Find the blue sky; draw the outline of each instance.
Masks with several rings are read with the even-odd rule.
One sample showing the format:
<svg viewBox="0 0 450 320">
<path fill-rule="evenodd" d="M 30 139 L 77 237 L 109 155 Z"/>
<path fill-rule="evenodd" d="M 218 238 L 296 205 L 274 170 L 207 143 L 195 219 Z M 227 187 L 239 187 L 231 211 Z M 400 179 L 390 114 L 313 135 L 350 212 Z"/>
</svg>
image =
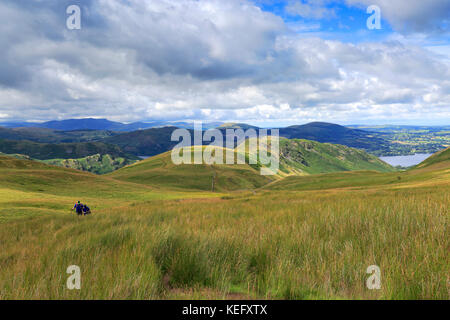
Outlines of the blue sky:
<svg viewBox="0 0 450 320">
<path fill-rule="evenodd" d="M 273 13 L 281 17 L 287 23 L 298 23 L 304 25 L 311 25 L 318 26 L 318 32 L 329 33 L 330 37 L 338 37 L 342 40 L 351 42 L 355 42 L 368 40 L 372 40 L 374 36 L 379 39 L 393 32 L 388 22 L 381 16 L 382 24 L 381 22 L 382 29 L 368 32 L 366 25 L 367 18 L 371 15 L 366 13 L 366 6 L 349 6 L 342 2 L 331 2 L 327 3 L 322 7 L 331 12 L 320 17 L 305 17 L 286 12 L 286 8 L 293 2 L 286 1 L 260 2 L 256 1 L 255 4 L 265 11 Z M 365 37 L 355 38 L 355 33 L 359 34 L 363 33 Z M 309 2 L 301 2 L 306 4 Z"/>
<path fill-rule="evenodd" d="M 0 20 L 4 26 L 0 31 L 1 60 L 0 71 L 0 122 L 17 120 L 36 121 L 73 118 L 96 117 L 125 122 L 152 120 L 175 120 L 236 121 L 271 126 L 321 121 L 345 124 L 411 124 L 448 125 L 450 121 L 450 35 L 449 30 L 450 0 L 287 0 L 283 1 L 261 0 L 43 0 L 38 2 L 25 0 L 3 0 L 0 4 Z M 369 30 L 365 24 L 370 15 L 365 12 L 369 5 L 377 5 L 381 11 L 381 30 Z M 66 7 L 74 4 L 80 7 L 81 29 L 68 29 Z"/>
</svg>

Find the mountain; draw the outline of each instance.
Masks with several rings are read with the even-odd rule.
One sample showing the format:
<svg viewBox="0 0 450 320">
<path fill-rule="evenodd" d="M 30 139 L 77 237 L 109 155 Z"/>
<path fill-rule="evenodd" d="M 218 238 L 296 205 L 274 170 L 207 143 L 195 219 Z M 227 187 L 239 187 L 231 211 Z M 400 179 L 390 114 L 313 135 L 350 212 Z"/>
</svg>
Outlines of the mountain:
<svg viewBox="0 0 450 320">
<path fill-rule="evenodd" d="M 84 118 L 82 119 L 53 120 L 41 123 L 29 122 L 10 122 L 0 123 L 0 127 L 9 128 L 41 128 L 66 131 L 83 130 L 97 130 L 118 131 L 129 132 L 139 130 L 143 130 L 151 128 L 159 128 L 167 126 L 175 126 L 181 128 L 193 129 L 195 123 L 191 122 L 171 121 L 157 121 L 135 122 L 127 124 L 119 122 L 116 122 L 105 119 Z M 202 128 L 207 129 L 214 128 L 221 125 L 221 122 L 211 122 L 209 123 L 204 123 Z"/>
<path fill-rule="evenodd" d="M 88 129 L 93 130 L 119 130 L 125 125 L 119 122 L 115 122 L 105 119 L 97 119 L 87 118 L 85 119 L 71 119 L 56 121 L 57 120 L 45 122 L 39 125 L 39 127 L 58 130 L 84 130 Z"/>
<path fill-rule="evenodd" d="M 105 130 L 83 130 L 63 131 L 44 128 L 29 127 L 9 128 L 0 127 L 0 139 L 17 140 L 27 140 L 42 143 L 64 143 L 81 142 L 96 141 L 119 134 L 116 132 Z"/>
<path fill-rule="evenodd" d="M 241 129 L 245 130 L 252 129 L 259 129 L 258 127 L 250 125 L 243 123 L 225 123 L 217 127 L 217 129 Z"/>
<path fill-rule="evenodd" d="M 159 122 L 155 121 L 149 122 L 138 122 L 126 124 L 105 119 L 84 118 L 82 119 L 53 120 L 41 123 L 19 122 L 0 123 L 0 126 L 8 128 L 41 128 L 66 131 L 81 130 L 98 130 L 121 131 L 131 131 L 144 129 L 152 127 L 164 125 L 164 122 Z"/>
<path fill-rule="evenodd" d="M 150 156 L 156 155 L 172 149 L 179 142 L 172 142 L 171 139 L 172 132 L 178 128 L 175 127 L 164 127 L 160 128 L 154 128 L 143 130 L 135 131 L 118 135 L 104 139 L 103 142 L 119 146 L 124 152 L 133 154 L 135 155 Z"/>
<path fill-rule="evenodd" d="M 35 127 L 33 126 L 39 125 L 39 123 L 29 122 L 0 122 L 0 127 L 9 128 L 29 127 Z"/>
<path fill-rule="evenodd" d="M 125 153 L 117 146 L 100 142 L 67 143 L 54 144 L 42 143 L 37 143 L 25 140 L 20 141 L 0 139 L 0 152 L 7 154 L 19 154 L 26 155 L 32 158 L 41 160 L 52 159 L 66 159 L 81 158 L 97 154 L 103 155 L 108 154 L 114 157 L 135 158 L 135 157 Z"/>
<path fill-rule="evenodd" d="M 286 173 L 297 172 L 311 174 L 345 171 L 366 170 L 372 170 L 382 172 L 391 172 L 396 170 L 393 167 L 376 157 L 369 154 L 362 150 L 348 147 L 343 145 L 324 143 L 301 139 L 280 139 L 280 170 Z"/>
<path fill-rule="evenodd" d="M 0 126 L 0 139 L 21 140 L 48 143 L 99 141 L 115 144 L 128 149 L 132 154 L 151 156 L 170 150 L 175 144 L 170 141 L 170 133 L 177 128 L 193 129 L 193 122 L 154 121 L 125 124 L 104 119 L 86 119 L 71 119 L 59 121 L 51 121 L 39 124 L 33 123 L 16 123 L 24 126 L 12 129 L 13 123 L 0 124 L 9 126 L 8 128 Z M 292 139 L 304 139 L 327 143 L 339 144 L 361 149 L 377 156 L 406 155 L 418 153 L 433 153 L 442 149 L 450 144 L 448 126 L 434 127 L 412 126 L 359 126 L 347 127 L 335 124 L 322 122 L 313 122 L 303 125 L 297 125 L 284 128 L 279 128 L 280 136 Z M 212 122 L 203 124 L 203 130 L 217 128 L 225 135 L 227 129 L 258 129 L 258 127 L 242 123 L 226 123 Z"/>
<path fill-rule="evenodd" d="M 367 151 L 378 150 L 389 142 L 374 135 L 373 133 L 357 129 L 351 129 L 340 125 L 322 122 L 313 122 L 303 125 L 297 125 L 284 128 L 280 128 L 280 136 L 292 139 L 294 138 L 312 140 L 325 143 L 331 143 L 345 145 L 351 147 L 363 149 Z"/>
</svg>

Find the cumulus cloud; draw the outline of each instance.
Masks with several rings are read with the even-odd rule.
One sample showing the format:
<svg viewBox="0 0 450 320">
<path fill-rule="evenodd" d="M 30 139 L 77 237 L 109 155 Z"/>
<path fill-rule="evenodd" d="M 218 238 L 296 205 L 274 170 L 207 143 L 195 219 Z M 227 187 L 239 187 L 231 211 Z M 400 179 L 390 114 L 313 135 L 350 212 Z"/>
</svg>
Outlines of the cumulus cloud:
<svg viewBox="0 0 450 320">
<path fill-rule="evenodd" d="M 450 68 L 448 58 L 418 46 L 398 41 L 354 44 L 303 36 L 293 33 L 280 17 L 262 10 L 249 1 L 194 0 L 158 1 L 128 0 L 67 1 L 51 0 L 43 1 L 5 0 L 0 3 L 0 18 L 5 26 L 0 32 L 0 60 L 0 112 L 2 119 L 26 119 L 41 120 L 92 116 L 124 121 L 155 119 L 195 119 L 252 121 L 265 120 L 322 120 L 352 122 L 369 119 L 388 119 L 401 113 L 400 118 L 422 119 L 424 115 L 449 118 L 450 92 Z M 65 29 L 66 7 L 75 2 L 82 8 L 82 30 Z M 322 3 L 309 1 L 317 7 Z"/>
</svg>

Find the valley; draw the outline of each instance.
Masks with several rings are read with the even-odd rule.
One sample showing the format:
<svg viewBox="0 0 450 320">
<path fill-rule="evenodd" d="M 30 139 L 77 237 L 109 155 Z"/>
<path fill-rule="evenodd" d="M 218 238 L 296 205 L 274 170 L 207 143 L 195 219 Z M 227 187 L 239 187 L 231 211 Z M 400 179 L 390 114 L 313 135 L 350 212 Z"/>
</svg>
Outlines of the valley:
<svg viewBox="0 0 450 320">
<path fill-rule="evenodd" d="M 0 241 L 2 245 L 0 256 L 0 299 L 308 299 L 448 299 L 448 225 L 450 198 L 450 165 L 448 148 L 410 170 L 398 172 L 354 171 L 267 178 L 262 176 L 251 166 L 171 165 L 164 154 L 153 157 L 102 176 L 75 170 L 51 166 L 39 162 L 0 156 Z M 66 267 L 73 264 L 79 265 L 82 271 L 83 290 L 71 291 L 64 288 Z M 366 267 L 373 264 L 379 265 L 382 273 L 382 290 L 369 290 L 365 287 Z M 78 199 L 92 207 L 93 216 L 78 218 L 69 210 Z M 215 191 L 211 191 L 211 178 L 213 169 L 217 180 Z"/>
<path fill-rule="evenodd" d="M 61 121 L 50 121 L 42 124 L 10 123 L 0 128 L 0 153 L 12 155 L 21 158 L 43 160 L 47 163 L 84 170 L 98 174 L 108 173 L 139 160 L 141 156 L 154 156 L 171 150 L 178 142 L 171 141 L 171 134 L 177 127 L 161 122 L 123 124 L 102 119 L 74 119 Z M 346 127 L 328 123 L 314 122 L 309 124 L 279 128 L 281 137 L 289 139 L 299 139 L 342 145 L 338 148 L 351 147 L 366 151 L 369 155 L 382 156 L 407 155 L 422 152 L 434 153 L 448 146 L 448 127 L 368 126 L 352 126 Z M 320 160 L 329 164 L 317 164 L 322 169 L 300 168 L 305 173 L 320 173 L 345 170 L 352 170 L 352 165 L 348 164 L 343 166 L 330 165 L 330 159 L 325 156 Z M 204 130 L 217 126 L 225 138 L 227 129 L 258 129 L 257 127 L 241 123 L 205 123 Z M 173 124 L 192 130 L 193 124 L 178 122 Z M 373 166 L 366 166 L 367 169 L 380 169 Z M 362 166 L 354 169 L 364 169 Z M 101 158 L 107 160 L 97 161 Z"/>
</svg>

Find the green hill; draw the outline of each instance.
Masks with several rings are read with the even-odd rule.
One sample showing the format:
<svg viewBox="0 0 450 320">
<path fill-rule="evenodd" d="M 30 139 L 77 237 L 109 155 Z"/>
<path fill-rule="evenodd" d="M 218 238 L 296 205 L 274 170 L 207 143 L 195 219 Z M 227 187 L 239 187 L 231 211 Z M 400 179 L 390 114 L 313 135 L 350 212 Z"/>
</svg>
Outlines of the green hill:
<svg viewBox="0 0 450 320">
<path fill-rule="evenodd" d="M 450 147 L 434 154 L 430 157 L 425 160 L 421 163 L 414 167 L 414 169 L 418 169 L 432 167 L 449 167 L 450 165 Z"/>
<path fill-rule="evenodd" d="M 370 170 L 384 172 L 394 171 L 394 168 L 375 157 L 370 155 L 363 151 L 339 145 L 325 144 L 313 141 L 294 139 L 296 140 L 280 139 L 280 170 L 277 176 L 261 176 L 259 169 L 262 164 L 224 165 L 208 165 L 204 164 L 174 165 L 171 159 L 171 152 L 167 152 L 113 172 L 110 176 L 120 180 L 160 187 L 205 190 L 212 190 L 213 178 L 214 176 L 214 190 L 226 191 L 258 188 L 286 175 L 302 175 L 357 170 Z M 248 164 L 248 154 L 246 162 Z"/>
<path fill-rule="evenodd" d="M 119 180 L 142 184 L 162 188 L 168 188 L 212 191 L 226 191 L 258 188 L 272 181 L 273 177 L 262 176 L 258 170 L 247 164 L 239 165 L 228 165 L 186 164 L 176 165 L 172 163 L 171 152 L 166 152 L 118 170 L 109 175 L 109 176 Z"/>
<path fill-rule="evenodd" d="M 99 177 L 92 174 L 80 171 L 53 166 L 37 161 L 25 160 L 4 156 L 0 156 L 0 188 L 7 188 L 31 192 L 49 192 L 55 194 L 69 194 L 79 189 L 89 190 L 97 184 Z"/>
<path fill-rule="evenodd" d="M 286 177 L 252 192 L 211 193 L 208 187 L 215 169 L 219 181 L 216 187 L 231 190 L 246 187 L 243 183 L 264 183 L 258 171 L 248 166 L 180 166 L 178 170 L 171 165 L 170 155 L 162 154 L 103 176 L 49 165 L 39 162 L 0 156 L 0 275 L 0 300 L 27 299 L 263 299 L 448 299 L 448 226 L 450 195 L 450 172 L 448 165 L 437 168 L 432 164 L 429 170 L 416 169 L 399 172 L 358 171 Z M 67 267 L 74 264 L 82 267 L 82 290 L 67 290 Z M 366 286 L 368 265 L 379 265 L 383 273 L 381 290 L 368 290 Z M 87 203 L 94 212 L 90 216 L 78 217 L 70 210 L 77 199 Z M 193 189 L 171 190 L 166 187 L 181 189 L 184 185 Z"/>
<path fill-rule="evenodd" d="M 174 192 L 169 194 L 160 192 L 148 186 L 112 179 L 104 175 L 98 175 L 73 169 L 49 165 L 39 161 L 25 160 L 0 155 L 0 203 L 9 199 L 14 199 L 26 201 L 30 197 L 36 204 L 24 205 L 19 212 L 30 211 L 38 204 L 44 208 L 55 205 L 68 211 L 75 200 L 84 199 L 90 203 L 94 203 L 96 207 L 110 206 L 117 201 L 129 201 L 179 197 L 181 195 Z M 100 197 L 104 200 L 98 201 L 96 197 Z"/>
<path fill-rule="evenodd" d="M 104 174 L 112 172 L 127 165 L 132 164 L 138 160 L 132 160 L 122 157 L 115 157 L 108 154 L 103 155 L 99 154 L 93 155 L 78 159 L 57 159 L 41 160 L 45 163 L 52 165 L 75 169 L 84 171 L 88 171 L 97 174 Z"/>
<path fill-rule="evenodd" d="M 34 160 L 51 165 L 56 166 L 91 172 L 97 174 L 104 174 L 109 173 L 125 166 L 136 162 L 137 160 L 120 157 L 115 157 L 108 154 L 100 155 L 102 154 L 97 154 L 77 159 L 52 159 L 42 160 L 34 159 L 26 155 L 20 154 L 8 154 L 0 153 L 1 156 L 6 156 L 11 157 L 22 160 Z"/>
<path fill-rule="evenodd" d="M 449 149 L 437 153 L 417 166 L 405 171 L 395 172 L 389 172 L 390 170 L 385 170 L 384 172 L 368 171 L 333 172 L 329 173 L 300 176 L 291 175 L 283 179 L 280 179 L 262 188 L 272 190 L 288 190 L 292 191 L 313 190 L 344 188 L 358 189 L 370 187 L 396 188 L 433 186 L 439 188 L 445 187 L 448 188 L 448 182 L 450 179 L 450 172 Z"/>
<path fill-rule="evenodd" d="M 280 139 L 280 156 L 281 170 L 286 173 L 292 172 L 297 172 L 309 174 L 314 174 L 343 171 L 366 170 L 371 170 L 383 172 L 388 172 L 396 170 L 392 166 L 369 154 L 362 150 L 352 148 L 342 145 L 326 143 L 321 143 L 314 141 L 299 139 Z"/>
<path fill-rule="evenodd" d="M 108 154 L 114 157 L 136 158 L 125 153 L 117 146 L 100 142 L 65 143 L 54 144 L 46 143 L 38 143 L 25 140 L 21 141 L 0 139 L 0 152 L 7 154 L 23 154 L 35 159 L 43 160 L 52 159 L 72 159 L 81 158 L 97 154 Z"/>
</svg>

